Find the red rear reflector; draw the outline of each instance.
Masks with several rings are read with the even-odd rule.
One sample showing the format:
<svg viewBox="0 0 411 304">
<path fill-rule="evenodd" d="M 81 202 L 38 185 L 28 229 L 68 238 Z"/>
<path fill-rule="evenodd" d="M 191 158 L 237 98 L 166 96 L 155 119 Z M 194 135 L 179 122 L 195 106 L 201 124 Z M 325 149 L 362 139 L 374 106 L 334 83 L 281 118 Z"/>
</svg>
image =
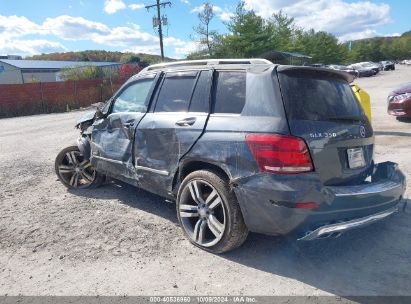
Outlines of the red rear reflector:
<svg viewBox="0 0 411 304">
<path fill-rule="evenodd" d="M 306 144 L 303 139 L 293 136 L 274 134 L 247 134 L 246 139 L 247 143 L 259 167 L 260 171 L 265 172 L 288 174 L 292 174 L 313 171 L 313 164 Z"/>
<path fill-rule="evenodd" d="M 316 203 L 312 202 L 299 202 L 295 204 L 295 208 L 306 209 L 312 209 L 317 208 L 320 206 Z"/>
</svg>

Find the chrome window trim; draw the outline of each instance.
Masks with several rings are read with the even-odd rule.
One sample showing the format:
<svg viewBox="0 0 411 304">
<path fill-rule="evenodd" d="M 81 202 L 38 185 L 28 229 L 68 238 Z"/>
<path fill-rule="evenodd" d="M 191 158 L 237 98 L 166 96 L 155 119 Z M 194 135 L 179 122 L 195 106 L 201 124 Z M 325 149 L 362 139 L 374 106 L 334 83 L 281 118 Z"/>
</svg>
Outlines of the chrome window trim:
<svg viewBox="0 0 411 304">
<path fill-rule="evenodd" d="M 210 117 L 240 117 L 241 115 L 242 114 L 230 113 L 212 113 L 211 112 Z"/>
</svg>

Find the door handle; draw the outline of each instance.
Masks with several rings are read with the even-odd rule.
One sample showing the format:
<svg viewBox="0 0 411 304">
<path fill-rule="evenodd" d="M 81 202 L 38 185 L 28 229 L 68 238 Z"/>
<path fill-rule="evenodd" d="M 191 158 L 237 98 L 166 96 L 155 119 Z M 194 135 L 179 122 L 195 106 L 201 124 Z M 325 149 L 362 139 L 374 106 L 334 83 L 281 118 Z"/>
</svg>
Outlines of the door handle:
<svg viewBox="0 0 411 304">
<path fill-rule="evenodd" d="M 185 127 L 187 126 L 191 126 L 196 122 L 196 118 L 194 117 L 189 117 L 191 118 L 186 118 L 178 121 L 175 123 L 177 126 L 181 126 Z"/>
<path fill-rule="evenodd" d="M 124 122 L 123 125 L 124 127 L 129 128 L 134 126 L 134 121 L 130 122 Z"/>
</svg>

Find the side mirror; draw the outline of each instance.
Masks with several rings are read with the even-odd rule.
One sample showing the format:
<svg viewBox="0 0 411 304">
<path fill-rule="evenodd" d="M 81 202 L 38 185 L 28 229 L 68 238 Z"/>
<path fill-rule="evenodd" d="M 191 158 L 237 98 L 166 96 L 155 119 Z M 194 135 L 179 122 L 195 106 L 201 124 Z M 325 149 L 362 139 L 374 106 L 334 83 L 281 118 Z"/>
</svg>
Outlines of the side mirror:
<svg viewBox="0 0 411 304">
<path fill-rule="evenodd" d="M 95 117 L 96 119 L 100 119 L 104 117 L 104 114 L 98 106 L 96 109 Z"/>
<path fill-rule="evenodd" d="M 112 98 L 104 102 L 100 102 L 92 105 L 95 109 L 95 119 L 99 119 L 103 118 L 107 115 L 112 102 Z"/>
</svg>

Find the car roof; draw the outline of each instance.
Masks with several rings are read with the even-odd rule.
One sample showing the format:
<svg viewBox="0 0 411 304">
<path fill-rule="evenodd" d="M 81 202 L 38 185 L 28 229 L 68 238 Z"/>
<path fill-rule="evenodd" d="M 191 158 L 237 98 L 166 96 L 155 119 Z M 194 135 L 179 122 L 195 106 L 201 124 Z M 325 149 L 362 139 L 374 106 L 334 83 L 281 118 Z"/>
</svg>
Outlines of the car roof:
<svg viewBox="0 0 411 304">
<path fill-rule="evenodd" d="M 257 67 L 263 67 L 267 68 L 276 66 L 273 63 L 265 59 L 251 58 L 253 59 L 218 59 L 198 60 L 182 61 L 163 63 L 153 65 L 149 66 L 144 69 L 138 74 L 131 77 L 134 79 L 144 75 L 150 74 L 158 72 L 178 72 L 198 70 L 220 69 L 229 70 L 236 70 L 240 69 L 247 70 Z"/>
<path fill-rule="evenodd" d="M 202 60 L 182 61 L 152 65 L 144 69 L 138 74 L 134 75 L 130 80 L 131 81 L 142 76 L 158 72 L 178 72 L 198 70 L 216 69 L 223 70 L 238 70 L 236 69 L 253 70 L 256 68 L 264 70 L 271 68 L 277 68 L 278 72 L 283 72 L 293 70 L 299 70 L 297 69 L 315 71 L 323 73 L 331 73 L 349 82 L 353 82 L 353 76 L 343 71 L 333 70 L 326 68 L 307 66 L 300 66 L 282 65 L 274 64 L 266 59 L 256 59 L 214 59 Z"/>
<path fill-rule="evenodd" d="M 249 65 L 272 64 L 271 62 L 265 59 L 255 58 L 249 59 L 216 59 L 194 60 L 180 61 L 161 63 L 148 66 L 143 71 L 161 70 L 169 68 L 173 68 L 189 66 L 210 66 L 233 65 Z"/>
</svg>

